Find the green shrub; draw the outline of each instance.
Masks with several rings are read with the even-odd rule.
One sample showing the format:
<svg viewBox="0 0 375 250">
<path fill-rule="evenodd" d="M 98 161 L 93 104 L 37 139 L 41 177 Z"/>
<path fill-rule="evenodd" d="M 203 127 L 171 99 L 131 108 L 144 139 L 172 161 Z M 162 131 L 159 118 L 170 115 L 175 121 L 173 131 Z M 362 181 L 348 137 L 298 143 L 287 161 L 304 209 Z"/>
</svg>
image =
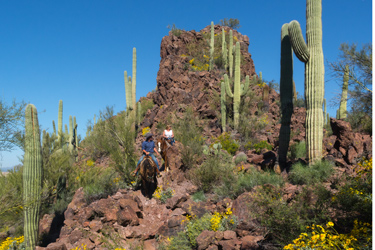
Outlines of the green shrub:
<svg viewBox="0 0 375 250">
<path fill-rule="evenodd" d="M 339 209 L 345 212 L 348 216 L 345 221 L 341 222 L 344 224 L 351 225 L 356 219 L 363 222 L 372 223 L 372 159 L 368 160 L 364 160 L 360 162 L 353 168 L 355 175 L 353 176 L 346 176 L 344 182 L 345 184 L 339 187 L 337 193 L 332 197 L 333 205 L 336 209 Z"/>
<path fill-rule="evenodd" d="M 206 160 L 202 165 L 195 169 L 193 177 L 193 182 L 197 185 L 199 189 L 205 192 L 211 191 L 214 187 L 220 185 L 227 178 L 231 179 L 233 176 L 233 167 L 231 161 L 230 156 L 225 154 L 216 155 L 208 156 Z"/>
<path fill-rule="evenodd" d="M 183 144 L 183 148 L 180 153 L 181 153 L 181 158 L 185 168 L 191 168 L 195 165 L 197 160 L 203 153 L 203 146 L 205 139 L 201 136 L 202 128 L 199 126 L 197 117 L 195 116 L 191 107 L 188 107 L 185 112 L 183 118 L 178 120 L 177 122 L 173 124 L 174 129 L 175 139 Z"/>
<path fill-rule="evenodd" d="M 252 202 L 248 204 L 248 208 L 252 215 L 260 221 L 262 225 L 266 227 L 269 233 L 269 237 L 272 238 L 273 243 L 277 243 L 283 246 L 295 239 L 298 235 L 306 230 L 306 227 L 315 224 L 323 223 L 330 220 L 328 210 L 324 207 L 318 205 L 311 202 L 314 193 L 312 190 L 305 189 L 294 198 L 293 202 L 288 203 L 283 197 L 282 189 L 278 188 L 274 188 L 271 186 L 262 186 L 264 187 L 251 194 L 252 196 Z"/>
<path fill-rule="evenodd" d="M 222 185 L 215 188 L 215 192 L 218 196 L 219 199 L 227 197 L 234 199 L 238 197 L 242 193 L 250 191 L 256 186 L 261 186 L 266 184 L 270 184 L 276 187 L 280 187 L 284 185 L 284 181 L 282 177 L 273 172 L 266 172 L 260 171 L 253 169 L 245 173 L 240 172 L 233 180 L 227 179 L 225 180 Z"/>
<path fill-rule="evenodd" d="M 222 145 L 222 149 L 226 150 L 229 154 L 234 155 L 237 151 L 239 147 L 239 145 L 235 140 L 231 138 L 231 133 L 229 132 L 224 132 L 214 140 L 214 143 L 219 143 Z"/>
<path fill-rule="evenodd" d="M 246 164 L 247 160 L 247 155 L 243 152 L 239 152 L 241 153 L 237 154 L 234 161 L 235 161 L 235 165 L 237 165 L 242 162 L 245 162 Z"/>
<path fill-rule="evenodd" d="M 297 163 L 293 165 L 290 171 L 288 178 L 289 179 L 291 183 L 295 184 L 304 185 L 302 184 L 310 185 L 327 180 L 331 175 L 333 172 L 333 165 L 331 162 L 322 160 L 311 165 L 307 166 L 301 163 Z"/>
<path fill-rule="evenodd" d="M 305 158 L 306 156 L 306 145 L 305 141 L 301 141 L 291 145 L 290 148 L 290 158 L 293 159 Z"/>
<path fill-rule="evenodd" d="M 129 182 L 133 179 L 130 174 L 136 165 L 134 142 L 135 135 L 132 126 L 133 120 L 132 116 L 127 115 L 127 112 L 123 112 L 115 117 L 113 113 L 113 107 L 106 107 L 106 110 L 100 112 L 100 118 L 93 128 L 93 130 L 90 134 L 82 143 L 82 147 L 85 147 L 87 156 L 94 160 L 102 156 L 109 156 L 111 159 L 110 164 L 122 178 L 125 182 Z"/>
<path fill-rule="evenodd" d="M 182 34 L 183 30 L 177 28 L 175 24 L 171 25 L 173 26 L 169 25 L 166 27 L 171 30 L 172 34 L 178 37 Z"/>
<path fill-rule="evenodd" d="M 260 154 L 262 149 L 272 150 L 272 145 L 271 145 L 266 141 L 262 140 L 264 141 L 261 141 L 252 145 L 252 147 L 255 151 L 255 152 L 259 154 L 259 152 Z"/>
<path fill-rule="evenodd" d="M 206 199 L 206 197 L 203 191 L 201 191 L 203 190 L 199 191 L 193 194 L 192 197 L 191 197 L 194 202 L 205 201 Z"/>
</svg>

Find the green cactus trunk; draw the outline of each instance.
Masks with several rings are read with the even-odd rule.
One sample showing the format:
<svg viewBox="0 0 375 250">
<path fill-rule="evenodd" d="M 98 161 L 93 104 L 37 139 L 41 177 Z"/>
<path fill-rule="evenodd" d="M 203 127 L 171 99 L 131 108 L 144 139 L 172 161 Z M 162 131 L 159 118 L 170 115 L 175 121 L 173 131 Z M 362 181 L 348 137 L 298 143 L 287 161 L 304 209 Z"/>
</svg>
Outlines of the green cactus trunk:
<svg viewBox="0 0 375 250">
<path fill-rule="evenodd" d="M 327 109 L 326 104 L 326 100 L 324 97 L 323 102 L 323 114 L 324 124 L 326 124 L 327 123 L 326 118 L 326 107 Z"/>
<path fill-rule="evenodd" d="M 337 119 L 345 119 L 347 116 L 347 102 L 348 90 L 349 72 L 349 65 L 346 65 L 345 68 L 343 80 L 342 94 L 340 102 L 339 111 L 339 118 Z"/>
<path fill-rule="evenodd" d="M 125 83 L 126 105 L 127 110 L 131 110 L 132 108 L 132 95 L 131 82 L 128 77 L 127 75 L 127 71 L 124 71 L 124 81 Z"/>
<path fill-rule="evenodd" d="M 322 20 L 321 16 L 322 10 L 321 0 L 306 0 L 306 35 L 307 43 L 305 43 L 303 37 L 299 23 L 296 21 L 291 21 L 289 24 L 289 34 L 292 46 L 293 49 L 298 59 L 305 63 L 305 91 L 306 113 L 306 120 L 305 124 L 306 134 L 306 144 L 307 158 L 311 164 L 312 163 L 322 158 L 322 153 L 323 129 L 324 121 L 323 117 L 322 104 L 324 96 L 324 62 L 322 44 Z"/>
<path fill-rule="evenodd" d="M 58 141 L 60 142 L 62 141 L 63 131 L 63 102 L 61 99 L 59 102 L 58 119 L 58 129 L 57 133 L 58 131 L 57 137 L 58 135 Z"/>
<path fill-rule="evenodd" d="M 227 70 L 228 65 L 227 46 L 225 39 L 225 31 L 223 27 L 222 29 L 222 51 L 223 65 L 225 70 Z"/>
<path fill-rule="evenodd" d="M 225 80 L 221 82 L 221 112 L 222 130 L 224 132 L 226 132 L 226 96 L 225 87 L 226 83 L 224 82 Z M 226 74 L 225 76 L 227 76 Z"/>
<path fill-rule="evenodd" d="M 210 48 L 210 53 L 209 68 L 210 72 L 213 68 L 214 52 L 214 24 L 212 20 L 211 25 L 211 31 Z"/>
<path fill-rule="evenodd" d="M 228 48 L 229 52 L 228 50 L 229 64 L 229 77 L 232 78 L 233 76 L 233 32 L 231 29 L 229 32 L 229 41 Z"/>
<path fill-rule="evenodd" d="M 37 111 L 34 105 L 30 104 L 26 107 L 25 118 L 25 153 L 24 158 L 23 181 L 23 190 L 24 212 L 24 238 L 26 249 L 35 249 L 36 243 L 37 243 L 39 223 L 39 214 L 41 202 L 42 182 L 43 165 L 41 144 L 40 139 L 40 132 Z"/>
<path fill-rule="evenodd" d="M 138 123 L 137 121 L 138 125 L 139 125 L 141 121 L 141 117 L 142 119 L 141 114 L 141 103 L 140 100 L 137 104 L 137 112 L 138 116 L 137 114 L 138 118 Z"/>
<path fill-rule="evenodd" d="M 281 31 L 281 48 L 280 71 L 280 91 L 281 113 L 281 124 L 279 138 L 279 151 L 278 149 L 279 162 L 280 168 L 285 170 L 287 161 L 287 154 L 289 146 L 290 140 L 290 131 L 291 117 L 293 113 L 293 101 L 294 91 L 293 70 L 293 54 L 288 33 L 288 24 L 283 24 Z"/>
</svg>

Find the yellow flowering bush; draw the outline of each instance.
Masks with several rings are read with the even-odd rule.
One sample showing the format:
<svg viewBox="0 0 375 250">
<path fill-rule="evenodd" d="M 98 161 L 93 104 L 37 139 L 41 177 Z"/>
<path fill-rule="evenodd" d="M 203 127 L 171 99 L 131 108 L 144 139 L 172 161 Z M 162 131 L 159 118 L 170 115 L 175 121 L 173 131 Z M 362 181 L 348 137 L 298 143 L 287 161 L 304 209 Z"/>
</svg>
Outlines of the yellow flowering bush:
<svg viewBox="0 0 375 250">
<path fill-rule="evenodd" d="M 4 240 L 6 241 L 1 242 L 0 245 L 0 250 L 7 250 L 12 247 L 12 248 L 16 247 L 20 247 L 21 245 L 24 241 L 24 236 L 20 236 L 20 237 L 13 238 L 9 237 Z"/>
<path fill-rule="evenodd" d="M 94 166 L 95 162 L 91 159 L 89 160 L 87 160 L 86 164 L 88 164 L 86 165 L 90 167 Z"/>
<path fill-rule="evenodd" d="M 175 193 L 174 189 L 168 188 L 165 190 L 164 191 L 162 186 L 158 186 L 153 195 L 153 197 L 159 200 L 163 203 L 165 203 L 167 199 L 172 198 Z"/>
<path fill-rule="evenodd" d="M 144 136 L 151 131 L 150 128 L 151 127 L 146 127 L 142 129 L 142 135 Z"/>
<path fill-rule="evenodd" d="M 371 234 L 372 232 L 370 223 L 362 223 L 355 220 L 353 230 L 348 234 L 339 234 L 334 228 L 334 222 L 328 222 L 325 226 L 319 225 L 313 225 L 310 227 L 306 227 L 312 232 L 305 233 L 301 233 L 299 237 L 292 242 L 294 243 L 284 246 L 284 249 L 289 250 L 305 248 L 316 249 L 344 249 L 348 250 L 361 249 L 371 246 L 372 240 Z"/>
<path fill-rule="evenodd" d="M 372 208 L 372 158 L 370 159 L 364 159 L 357 164 L 353 169 L 351 176 L 347 177 L 345 184 L 341 187 L 335 195 L 330 198 L 336 208 L 343 210 L 347 213 L 353 215 L 353 217 L 365 222 L 371 222 Z"/>
<path fill-rule="evenodd" d="M 222 213 L 216 212 L 213 214 L 210 220 L 211 224 L 211 228 L 209 228 L 213 231 L 223 231 L 228 229 L 235 225 L 236 225 L 237 221 L 236 222 L 236 217 L 232 216 L 232 211 L 230 207 L 228 208 L 227 208 L 225 212 Z"/>
<path fill-rule="evenodd" d="M 86 250 L 87 248 L 88 247 L 84 244 L 80 245 L 82 246 L 78 246 L 74 248 L 70 249 L 71 250 Z"/>
</svg>

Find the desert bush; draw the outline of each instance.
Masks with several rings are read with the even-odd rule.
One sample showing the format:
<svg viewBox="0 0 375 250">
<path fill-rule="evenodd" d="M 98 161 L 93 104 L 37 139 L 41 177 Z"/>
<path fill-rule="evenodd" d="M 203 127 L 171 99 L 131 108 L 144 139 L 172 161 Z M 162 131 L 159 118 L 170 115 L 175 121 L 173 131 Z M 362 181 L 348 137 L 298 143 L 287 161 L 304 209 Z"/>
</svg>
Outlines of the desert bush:
<svg viewBox="0 0 375 250">
<path fill-rule="evenodd" d="M 208 156 L 201 166 L 198 167 L 194 170 L 193 181 L 198 187 L 199 189 L 205 191 L 203 192 L 208 192 L 212 190 L 216 186 L 220 185 L 226 178 L 233 179 L 233 168 L 230 156 L 226 154 L 219 154 L 217 155 L 212 155 Z"/>
<path fill-rule="evenodd" d="M 295 143 L 290 146 L 290 153 L 289 157 L 290 159 L 294 159 L 305 158 L 306 156 L 306 145 L 305 141 L 301 141 L 296 143 Z"/>
<path fill-rule="evenodd" d="M 238 142 L 231 137 L 231 133 L 229 132 L 225 132 L 221 134 L 221 135 L 214 139 L 214 143 L 219 143 L 222 145 L 222 149 L 227 151 L 229 154 L 234 155 L 237 151 L 239 147 L 239 146 Z"/>
<path fill-rule="evenodd" d="M 222 213 L 216 212 L 214 214 L 206 213 L 202 217 L 198 218 L 193 218 L 189 215 L 186 216 L 186 220 L 182 221 L 185 223 L 185 230 L 178 233 L 178 235 L 171 240 L 169 245 L 166 249 L 195 249 L 197 246 L 196 238 L 205 230 L 216 231 L 220 231 L 233 230 L 237 225 L 237 218 L 232 213 L 231 208 L 227 208 L 225 212 Z"/>
<path fill-rule="evenodd" d="M 234 159 L 235 165 L 237 165 L 242 162 L 247 162 L 247 155 L 243 152 L 241 152 L 235 156 L 235 161 Z"/>
<path fill-rule="evenodd" d="M 171 30 L 172 34 L 178 37 L 182 34 L 183 30 L 182 30 L 178 28 L 177 28 L 175 24 L 171 24 L 173 25 L 168 25 L 167 28 Z"/>
<path fill-rule="evenodd" d="M 168 199 L 174 196 L 175 191 L 170 188 L 164 189 L 163 188 L 160 184 L 156 189 L 153 195 L 153 197 L 161 201 L 162 204 L 166 203 L 167 199 Z"/>
<path fill-rule="evenodd" d="M 132 126 L 133 120 L 132 116 L 128 115 L 128 112 L 124 112 L 116 116 L 113 113 L 113 107 L 107 107 L 105 110 L 100 112 L 100 121 L 97 122 L 89 136 L 88 135 L 82 143 L 86 149 L 89 157 L 94 160 L 102 156 L 109 156 L 111 160 L 109 165 L 112 166 L 125 182 L 130 182 L 132 179 L 130 172 L 135 168 L 136 162 L 134 151 L 135 150 L 134 145 L 135 132 Z"/>
<path fill-rule="evenodd" d="M 290 171 L 288 178 L 289 179 L 291 183 L 295 184 L 304 185 L 302 184 L 311 185 L 317 183 L 322 182 L 326 180 L 332 175 L 333 171 L 333 165 L 332 163 L 328 161 L 323 160 L 307 166 L 301 163 L 300 162 L 293 165 Z"/>
<path fill-rule="evenodd" d="M 272 150 L 272 145 L 271 145 L 266 141 L 262 140 L 264 141 L 261 141 L 257 143 L 253 144 L 251 148 L 253 148 L 257 154 L 261 153 L 262 149 Z"/>
<path fill-rule="evenodd" d="M 175 139 L 183 144 L 183 148 L 181 152 L 181 158 L 185 168 L 191 168 L 195 165 L 196 161 L 203 153 L 202 147 L 204 143 L 205 139 L 201 136 L 202 129 L 198 123 L 198 119 L 194 116 L 193 109 L 190 107 L 186 109 L 186 111 L 182 119 L 177 120 L 177 122 L 173 124 L 174 129 Z"/>
<path fill-rule="evenodd" d="M 294 201 L 289 203 L 283 197 L 282 189 L 269 186 L 264 186 L 252 193 L 252 202 L 247 205 L 251 214 L 260 220 L 261 224 L 266 227 L 269 232 L 268 238 L 273 240 L 272 242 L 280 244 L 280 246 L 284 246 L 296 238 L 310 225 L 323 223 L 330 220 L 328 211 L 325 206 L 320 206 L 321 203 L 312 203 L 312 197 L 315 196 L 314 189 L 304 189 L 292 200 Z"/>
<path fill-rule="evenodd" d="M 7 176 L 0 175 L 0 219 L 1 223 L 0 228 L 0 232 L 12 226 L 19 227 L 22 232 L 23 224 L 23 200 L 22 196 L 23 184 L 22 177 L 23 169 L 22 165 L 17 165 L 11 170 L 9 170 Z"/>
<path fill-rule="evenodd" d="M 194 202 L 205 201 L 206 199 L 206 197 L 203 191 L 201 190 L 197 192 L 192 195 L 192 199 Z"/>
<path fill-rule="evenodd" d="M 270 184 L 276 187 L 280 187 L 284 185 L 284 181 L 282 177 L 273 172 L 267 171 L 268 172 L 259 171 L 255 169 L 252 169 L 245 173 L 241 172 L 232 179 L 227 178 L 222 184 L 215 189 L 215 193 L 218 197 L 218 199 L 229 197 L 233 199 L 237 198 L 242 193 L 250 191 L 257 186 L 261 186 L 266 184 Z"/>
<path fill-rule="evenodd" d="M 306 233 L 301 233 L 297 239 L 293 240 L 293 243 L 287 245 L 282 248 L 286 250 L 301 249 L 372 249 L 372 235 L 371 237 L 372 229 L 371 224 L 355 221 L 351 232 L 347 234 L 338 233 L 334 227 L 334 223 L 330 221 L 325 225 L 314 225 L 305 227 L 309 231 Z"/>
<path fill-rule="evenodd" d="M 340 223 L 350 225 L 356 220 L 361 221 L 367 223 L 372 223 L 372 158 L 368 160 L 363 160 L 356 165 L 353 170 L 354 171 L 353 175 L 345 177 L 344 182 L 345 184 L 339 187 L 337 193 L 332 197 L 333 205 L 336 209 L 343 210 L 348 217 Z"/>
</svg>

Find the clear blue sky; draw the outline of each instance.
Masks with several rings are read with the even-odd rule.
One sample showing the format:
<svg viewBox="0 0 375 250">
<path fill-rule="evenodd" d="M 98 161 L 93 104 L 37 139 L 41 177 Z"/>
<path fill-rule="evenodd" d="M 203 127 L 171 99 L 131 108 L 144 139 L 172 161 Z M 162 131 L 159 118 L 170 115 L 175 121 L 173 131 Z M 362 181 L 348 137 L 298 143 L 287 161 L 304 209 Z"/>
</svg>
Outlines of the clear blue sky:
<svg viewBox="0 0 375 250">
<path fill-rule="evenodd" d="M 39 121 L 43 129 L 52 132 L 52 120 L 57 121 L 59 99 L 64 101 L 64 123 L 68 124 L 69 115 L 76 116 L 78 125 L 78 133 L 85 137 L 87 122 L 107 106 L 114 106 L 115 113 L 125 109 L 125 92 L 123 74 L 124 69 L 131 75 L 132 65 L 132 48 L 137 47 L 137 100 L 155 88 L 160 59 L 160 45 L 162 38 L 168 34 L 168 25 L 175 24 L 179 29 L 199 31 L 214 21 L 217 25 L 223 18 L 237 18 L 242 26 L 237 30 L 251 39 L 249 49 L 255 64 L 256 72 L 262 71 L 264 79 L 279 82 L 280 68 L 280 31 L 283 24 L 295 19 L 299 21 L 304 35 L 306 22 L 305 12 L 306 2 L 301 0 L 291 0 L 201 1 L 169 1 L 82 0 L 46 1 L 0 0 L 0 98 L 9 104 L 12 99 L 33 103 L 40 112 Z M 325 61 L 333 62 L 337 59 L 340 44 L 344 42 L 361 44 L 372 42 L 372 0 L 323 0 L 323 49 Z M 294 77 L 298 92 L 303 94 L 304 66 L 296 57 L 294 63 Z M 19 163 L 17 157 L 23 154 L 19 150 L 11 153 L 2 152 L 1 167 L 3 171 Z M 326 98 L 328 102 L 339 90 L 335 81 L 330 81 L 329 68 L 326 62 Z M 335 116 L 336 108 L 328 108 L 330 115 Z"/>
</svg>

